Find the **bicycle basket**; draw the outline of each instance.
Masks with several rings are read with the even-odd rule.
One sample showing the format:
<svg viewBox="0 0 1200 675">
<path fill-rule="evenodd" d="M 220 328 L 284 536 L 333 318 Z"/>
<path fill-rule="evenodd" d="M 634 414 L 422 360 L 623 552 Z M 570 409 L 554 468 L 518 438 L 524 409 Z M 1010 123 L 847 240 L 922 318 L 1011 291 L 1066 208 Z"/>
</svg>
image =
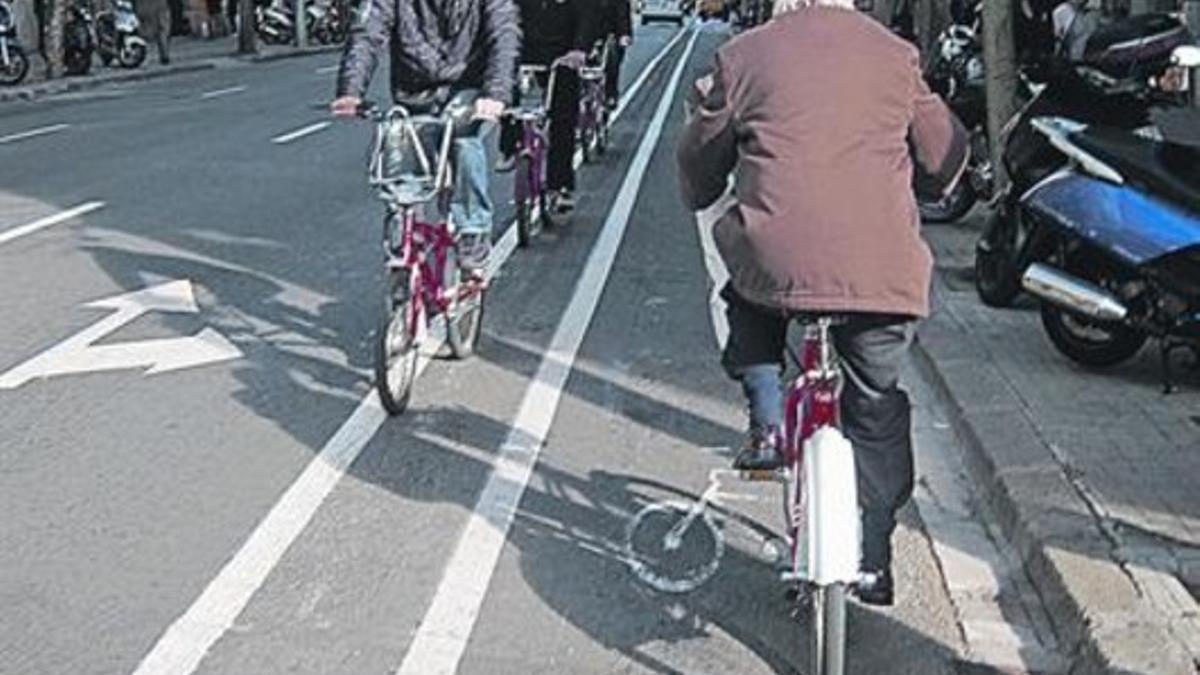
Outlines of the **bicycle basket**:
<svg viewBox="0 0 1200 675">
<path fill-rule="evenodd" d="M 431 200 L 437 195 L 437 156 L 429 149 L 437 147 L 437 134 L 429 129 L 422 129 L 403 116 L 390 116 L 377 125 L 369 163 L 370 182 L 391 200 L 403 204 L 415 204 Z"/>
</svg>

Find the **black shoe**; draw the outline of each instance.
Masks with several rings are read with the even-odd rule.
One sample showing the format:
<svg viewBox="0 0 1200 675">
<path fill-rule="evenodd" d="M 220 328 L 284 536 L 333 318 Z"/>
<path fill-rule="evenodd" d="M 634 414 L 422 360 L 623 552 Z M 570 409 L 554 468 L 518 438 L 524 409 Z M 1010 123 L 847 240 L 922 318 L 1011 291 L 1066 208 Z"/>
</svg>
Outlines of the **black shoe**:
<svg viewBox="0 0 1200 675">
<path fill-rule="evenodd" d="M 486 233 L 464 233 L 459 235 L 457 247 L 460 268 L 468 272 L 477 272 L 487 267 L 490 258 L 492 246 L 490 236 Z"/>
<path fill-rule="evenodd" d="M 558 191 L 555 197 L 554 204 L 554 208 L 559 215 L 568 215 L 574 212 L 576 207 L 576 203 L 573 191 L 563 188 Z"/>
<path fill-rule="evenodd" d="M 784 464 L 784 458 L 778 447 L 778 435 L 774 427 L 764 429 L 752 429 L 746 442 L 736 455 L 733 464 L 733 469 L 741 471 L 772 471 L 782 468 Z"/>
<path fill-rule="evenodd" d="M 894 581 L 890 569 L 879 571 L 862 570 L 859 581 L 853 585 L 852 592 L 862 603 L 875 606 L 890 607 L 894 605 Z"/>
</svg>

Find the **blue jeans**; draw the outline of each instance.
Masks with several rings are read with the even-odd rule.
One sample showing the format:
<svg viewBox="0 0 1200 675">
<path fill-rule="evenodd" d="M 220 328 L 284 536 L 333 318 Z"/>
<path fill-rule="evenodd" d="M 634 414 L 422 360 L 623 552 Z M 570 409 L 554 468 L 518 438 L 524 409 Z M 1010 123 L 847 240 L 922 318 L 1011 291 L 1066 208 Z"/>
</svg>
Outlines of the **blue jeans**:
<svg viewBox="0 0 1200 675">
<path fill-rule="evenodd" d="M 459 232 L 470 234 L 491 233 L 494 225 L 494 204 L 489 192 L 490 169 L 485 142 L 495 125 L 489 122 L 479 122 L 471 125 L 469 130 L 454 139 L 454 158 L 457 169 L 453 196 L 450 203 L 450 216 Z"/>
</svg>

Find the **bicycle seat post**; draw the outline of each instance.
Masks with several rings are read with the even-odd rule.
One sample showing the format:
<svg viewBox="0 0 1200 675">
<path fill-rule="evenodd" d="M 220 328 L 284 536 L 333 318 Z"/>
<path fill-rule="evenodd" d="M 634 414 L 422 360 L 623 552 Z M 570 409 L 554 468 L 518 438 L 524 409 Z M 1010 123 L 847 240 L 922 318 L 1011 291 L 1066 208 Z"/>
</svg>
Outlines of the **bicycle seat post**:
<svg viewBox="0 0 1200 675">
<path fill-rule="evenodd" d="M 828 376 L 833 373 L 836 366 L 834 361 L 831 330 L 834 321 L 828 317 L 823 317 L 818 320 L 817 324 L 820 353 L 820 362 L 819 366 L 822 376 Z"/>
</svg>

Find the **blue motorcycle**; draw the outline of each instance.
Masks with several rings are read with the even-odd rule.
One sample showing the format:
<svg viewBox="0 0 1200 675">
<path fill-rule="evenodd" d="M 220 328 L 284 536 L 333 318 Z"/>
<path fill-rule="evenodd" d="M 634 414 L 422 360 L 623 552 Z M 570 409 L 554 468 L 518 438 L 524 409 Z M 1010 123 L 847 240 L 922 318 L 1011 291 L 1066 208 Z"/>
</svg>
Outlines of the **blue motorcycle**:
<svg viewBox="0 0 1200 675">
<path fill-rule="evenodd" d="M 1045 117 L 1034 120 L 1034 127 L 1070 160 L 1069 165 L 1042 180 L 1021 198 L 1021 210 L 1041 227 L 1050 244 L 1050 255 L 1029 266 L 1022 277 L 1022 288 L 1041 299 L 1041 320 L 1055 348 L 1076 362 L 1093 367 L 1113 366 L 1134 357 L 1151 337 L 1159 340 L 1165 390 L 1172 390 L 1171 354 L 1186 349 L 1200 362 L 1200 110 L 1177 109 L 1156 118 L 1158 134 L 1088 126 L 1063 118 Z"/>
</svg>

